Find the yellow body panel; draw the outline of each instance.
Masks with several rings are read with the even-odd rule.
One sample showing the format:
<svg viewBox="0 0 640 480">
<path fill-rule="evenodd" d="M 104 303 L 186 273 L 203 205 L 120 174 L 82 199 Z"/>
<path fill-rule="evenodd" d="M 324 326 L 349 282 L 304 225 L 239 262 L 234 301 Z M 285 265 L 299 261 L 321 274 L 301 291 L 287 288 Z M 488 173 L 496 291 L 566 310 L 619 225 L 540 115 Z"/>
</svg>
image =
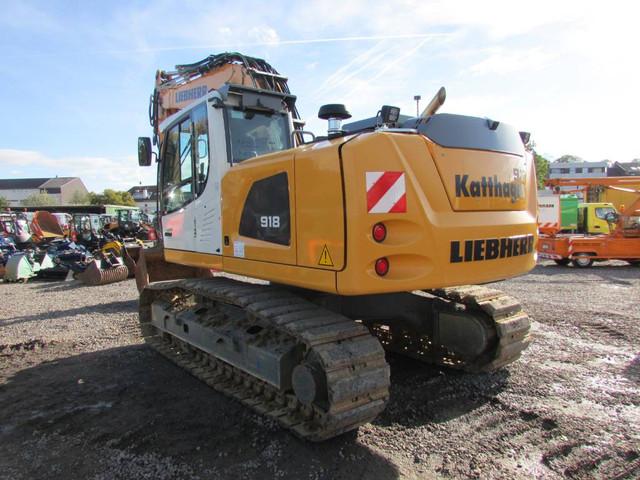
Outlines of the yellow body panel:
<svg viewBox="0 0 640 480">
<path fill-rule="evenodd" d="M 622 191 L 609 188 L 606 189 L 601 193 L 599 201 L 612 203 L 617 210 L 623 213 L 627 207 L 631 206 L 638 196 L 636 192 L 640 192 L 640 182 L 635 184 L 625 184 L 624 188 L 634 191 Z"/>
<path fill-rule="evenodd" d="M 327 270 L 259 261 L 254 261 L 245 259 L 230 257 L 224 257 L 224 271 L 230 273 L 247 276 L 298 287 L 327 292 L 336 292 L 336 282 L 335 272 Z"/>
<path fill-rule="evenodd" d="M 167 262 L 202 268 L 221 270 L 223 267 L 223 257 L 220 255 L 207 254 L 180 250 L 170 249 L 164 248 L 164 257 Z"/>
<path fill-rule="evenodd" d="M 456 211 L 518 210 L 526 209 L 526 198 L 524 191 L 526 184 L 526 173 L 520 156 L 484 151 L 472 151 L 461 149 L 449 149 L 441 147 L 432 142 L 427 142 L 431 156 L 434 160 L 452 207 Z M 456 190 L 460 191 L 461 195 L 456 196 Z"/>
<path fill-rule="evenodd" d="M 521 204 L 529 210 L 517 211 L 504 211 L 454 212 L 430 151 L 427 138 L 417 135 L 377 133 L 361 136 L 346 144 L 342 150 L 345 181 L 348 233 L 347 268 L 338 274 L 338 292 L 346 295 L 414 290 L 472 283 L 482 283 L 515 276 L 531 269 L 535 265 L 534 254 L 499 259 L 450 263 L 451 242 L 532 235 L 536 235 L 535 206 L 524 199 Z M 365 172 L 382 170 L 406 172 L 407 213 L 368 214 L 366 206 Z M 459 168 L 458 173 L 467 173 L 472 177 L 482 176 L 486 172 L 500 171 L 505 160 L 513 168 L 513 156 L 495 153 L 458 150 L 455 155 L 470 158 Z M 375 242 L 371 235 L 372 226 L 379 221 L 387 226 L 387 239 L 381 243 Z M 527 194 L 535 200 L 535 179 L 531 164 L 527 175 L 521 174 Z M 378 276 L 374 269 L 375 260 L 382 257 L 388 258 L 390 265 L 389 273 L 383 277 Z M 445 184 L 454 182 L 454 169 L 450 169 Z M 517 168 L 524 169 L 524 159 L 518 156 L 519 162 Z M 473 161 L 477 156 L 483 161 Z"/>
<path fill-rule="evenodd" d="M 295 161 L 296 183 L 296 212 L 297 228 L 296 233 L 298 248 L 298 265 L 339 271 L 344 265 L 345 240 L 344 224 L 343 191 L 338 148 L 342 144 L 341 140 L 332 142 L 324 142 L 297 150 Z"/>
<path fill-rule="evenodd" d="M 535 266 L 536 214 L 534 163 L 521 156 L 482 151 L 442 149 L 423 136 L 415 134 L 376 132 L 335 139 L 246 161 L 231 168 L 223 178 L 223 271 L 316 290 L 348 295 L 404 291 L 489 282 L 525 273 Z M 291 243 L 284 246 L 240 236 L 238 232 L 243 206 L 253 182 L 285 171 L 288 175 L 291 224 Z M 366 172 L 401 171 L 405 173 L 407 207 L 404 213 L 367 213 Z M 467 174 L 474 179 L 496 174 L 503 182 L 519 182 L 521 187 L 518 198 L 463 198 L 464 202 L 453 203 L 451 194 L 456 174 Z M 501 239 L 514 247 L 515 255 L 485 259 L 485 248 Z M 372 239 L 372 227 L 379 221 L 387 226 L 387 237 L 381 244 Z M 383 256 L 390 261 L 390 272 L 381 278 L 374 270 L 375 260 Z M 244 246 L 243 258 L 234 257 L 234 242 L 242 242 Z M 482 210 L 474 210 L 471 200 L 481 201 Z M 329 262 L 323 250 L 328 248 Z M 432 152 L 442 160 L 435 161 Z M 459 250 L 453 251 L 455 241 Z"/>
<path fill-rule="evenodd" d="M 291 201 L 295 196 L 294 154 L 292 150 L 263 156 L 255 160 L 247 160 L 231 168 L 224 176 L 222 180 L 222 231 L 224 236 L 229 238 L 230 242 L 223 244 L 223 256 L 228 257 L 234 257 L 234 243 L 239 242 L 243 243 L 244 258 L 253 260 L 294 265 L 296 264 L 296 239 L 295 204 Z M 269 177 L 282 172 L 286 172 L 288 177 L 291 218 L 290 230 L 291 234 L 291 241 L 289 245 L 281 245 L 239 235 L 239 226 L 244 204 L 250 189 L 254 182 L 263 178 Z"/>
</svg>

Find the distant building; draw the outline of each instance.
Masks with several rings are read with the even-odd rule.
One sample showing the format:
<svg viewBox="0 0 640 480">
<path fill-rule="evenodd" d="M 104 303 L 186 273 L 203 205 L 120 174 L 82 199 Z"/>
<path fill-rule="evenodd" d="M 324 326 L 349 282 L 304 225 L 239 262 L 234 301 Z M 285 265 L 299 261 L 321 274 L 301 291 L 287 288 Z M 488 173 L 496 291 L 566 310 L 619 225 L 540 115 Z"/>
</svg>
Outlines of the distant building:
<svg viewBox="0 0 640 480">
<path fill-rule="evenodd" d="M 565 163 L 553 162 L 549 164 L 549 178 L 574 178 L 597 177 L 603 177 L 608 176 L 607 172 L 612 162 L 606 161 L 594 162 L 569 162 Z"/>
<path fill-rule="evenodd" d="M 128 191 L 134 199 L 137 205 L 143 213 L 155 215 L 157 210 L 157 189 L 156 185 L 144 185 L 133 187 Z"/>
<path fill-rule="evenodd" d="M 607 172 L 607 176 L 640 176 L 640 162 L 636 161 L 632 162 L 619 162 L 615 161 L 609 168 Z"/>
<path fill-rule="evenodd" d="M 77 177 L 57 177 L 53 178 L 35 178 L 13 179 L 0 179 L 0 195 L 8 200 L 10 206 L 16 207 L 21 205 L 21 202 L 31 195 L 44 193 L 52 197 L 53 203 L 57 205 L 65 205 L 70 204 L 76 193 L 86 196 L 88 191 L 81 179 Z"/>
</svg>

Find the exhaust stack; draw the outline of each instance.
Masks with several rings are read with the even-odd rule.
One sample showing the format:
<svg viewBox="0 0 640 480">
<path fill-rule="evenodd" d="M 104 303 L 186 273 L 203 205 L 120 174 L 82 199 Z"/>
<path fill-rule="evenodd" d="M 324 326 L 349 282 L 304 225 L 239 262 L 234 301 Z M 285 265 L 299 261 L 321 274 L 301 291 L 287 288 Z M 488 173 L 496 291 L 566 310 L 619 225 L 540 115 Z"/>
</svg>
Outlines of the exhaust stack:
<svg viewBox="0 0 640 480">
<path fill-rule="evenodd" d="M 430 116 L 435 114 L 444 103 L 446 99 L 446 91 L 444 87 L 441 87 L 436 94 L 423 111 L 419 118 L 425 119 Z"/>
</svg>

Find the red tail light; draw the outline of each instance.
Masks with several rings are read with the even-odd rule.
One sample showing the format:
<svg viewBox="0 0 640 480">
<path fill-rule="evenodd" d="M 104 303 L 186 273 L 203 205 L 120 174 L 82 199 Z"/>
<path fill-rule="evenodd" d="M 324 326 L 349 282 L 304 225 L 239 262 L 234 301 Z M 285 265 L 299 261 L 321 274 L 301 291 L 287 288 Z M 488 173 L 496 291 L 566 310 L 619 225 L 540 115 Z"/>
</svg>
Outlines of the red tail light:
<svg viewBox="0 0 640 480">
<path fill-rule="evenodd" d="M 157 235 L 155 229 L 149 229 L 148 234 L 148 239 L 149 241 L 153 241 L 157 240 Z"/>
<path fill-rule="evenodd" d="M 390 265 L 388 259 L 384 257 L 376 260 L 375 265 L 375 269 L 376 273 L 380 276 L 384 276 L 388 273 Z"/>
<path fill-rule="evenodd" d="M 378 223 L 373 226 L 372 233 L 372 235 L 375 241 L 381 243 L 379 242 L 383 242 L 386 238 L 387 234 L 387 230 L 385 225 L 381 223 Z"/>
</svg>

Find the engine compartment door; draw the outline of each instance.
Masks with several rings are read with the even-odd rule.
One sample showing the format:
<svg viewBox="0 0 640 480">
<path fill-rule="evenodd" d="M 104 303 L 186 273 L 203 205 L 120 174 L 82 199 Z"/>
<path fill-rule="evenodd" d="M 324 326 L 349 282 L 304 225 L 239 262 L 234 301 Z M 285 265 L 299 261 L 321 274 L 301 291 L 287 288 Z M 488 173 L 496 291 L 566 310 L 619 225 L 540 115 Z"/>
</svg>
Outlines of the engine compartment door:
<svg viewBox="0 0 640 480">
<path fill-rule="evenodd" d="M 527 187 L 528 158 L 519 134 L 513 127 L 493 120 L 450 114 L 440 114 L 432 116 L 425 124 L 418 126 L 419 132 L 431 140 L 428 145 L 452 207 L 453 211 L 508 211 L 525 210 L 527 206 L 525 191 Z"/>
</svg>

